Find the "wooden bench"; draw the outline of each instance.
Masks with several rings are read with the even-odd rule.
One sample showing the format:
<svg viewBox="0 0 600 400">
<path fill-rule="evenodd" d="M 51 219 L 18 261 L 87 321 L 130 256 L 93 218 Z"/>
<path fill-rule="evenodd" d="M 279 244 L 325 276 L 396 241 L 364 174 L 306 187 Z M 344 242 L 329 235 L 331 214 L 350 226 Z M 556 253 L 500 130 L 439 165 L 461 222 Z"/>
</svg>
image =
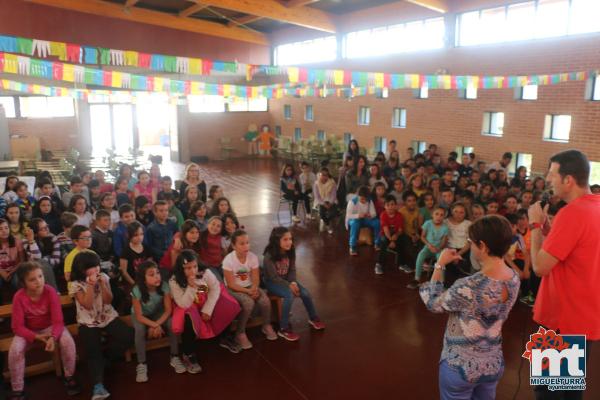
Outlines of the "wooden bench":
<svg viewBox="0 0 600 400">
<path fill-rule="evenodd" d="M 55 350 L 52 354 L 51 360 L 49 360 L 26 366 L 25 371 L 25 376 L 33 376 L 54 371 L 57 377 L 61 377 L 63 372 L 59 346 L 57 342 Z M 276 321 L 281 319 L 283 300 L 281 297 L 273 296 L 269 296 L 272 306 L 272 320 Z M 157 339 L 148 340 L 146 346 L 146 350 L 152 350 L 169 347 L 169 341 L 167 336 Z M 8 335 L 0 340 L 0 352 L 8 353 L 13 339 L 13 335 Z M 12 314 L 12 304 L 8 304 L 0 306 L 0 318 L 9 318 Z M 74 300 L 68 295 L 60 295 L 60 301 L 63 308 L 74 307 Z M 264 321 L 259 317 L 255 317 L 250 319 L 247 325 L 250 328 L 262 325 Z M 65 326 L 74 338 L 78 335 L 79 325 L 75 323 Z M 135 350 L 135 346 L 125 352 L 125 360 L 131 363 Z M 119 317 L 129 326 L 133 327 L 131 315 Z M 7 370 L 4 374 L 5 378 L 9 379 L 10 375 Z M 235 320 L 231 328 L 235 330 Z M 35 345 L 41 347 L 41 343 Z"/>
</svg>

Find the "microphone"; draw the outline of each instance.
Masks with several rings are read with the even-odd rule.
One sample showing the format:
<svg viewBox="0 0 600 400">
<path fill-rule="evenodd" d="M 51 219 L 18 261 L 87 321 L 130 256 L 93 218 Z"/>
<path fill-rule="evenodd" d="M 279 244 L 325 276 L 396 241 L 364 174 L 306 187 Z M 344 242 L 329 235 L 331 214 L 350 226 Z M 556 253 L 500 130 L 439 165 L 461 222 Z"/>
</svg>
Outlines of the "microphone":
<svg viewBox="0 0 600 400">
<path fill-rule="evenodd" d="M 544 191 L 541 198 L 540 205 L 542 209 L 549 203 L 552 196 L 551 192 L 549 191 Z"/>
</svg>

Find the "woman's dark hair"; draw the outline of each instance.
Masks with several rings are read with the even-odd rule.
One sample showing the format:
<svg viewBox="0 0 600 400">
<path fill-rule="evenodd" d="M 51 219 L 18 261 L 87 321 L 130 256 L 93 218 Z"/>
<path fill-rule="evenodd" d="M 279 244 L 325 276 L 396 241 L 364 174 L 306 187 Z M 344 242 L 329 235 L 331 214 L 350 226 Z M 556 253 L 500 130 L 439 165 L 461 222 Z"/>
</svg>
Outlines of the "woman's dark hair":
<svg viewBox="0 0 600 400">
<path fill-rule="evenodd" d="M 53 241 L 53 237 L 50 235 L 44 238 L 40 238 L 38 235 L 39 231 L 39 224 L 46 222 L 41 218 L 32 218 L 29 225 L 34 233 L 37 243 L 43 256 L 50 255 L 52 254 L 54 245 Z"/>
<path fill-rule="evenodd" d="M 230 219 L 234 222 L 236 229 L 237 230 L 240 226 L 239 222 L 237 218 L 234 214 L 230 213 L 227 213 L 222 216 L 222 233 L 223 237 L 228 235 L 225 228 L 226 223 L 228 219 Z"/>
<path fill-rule="evenodd" d="M 360 150 L 359 144 L 358 144 L 357 140 L 353 139 L 351 139 L 348 144 L 347 153 L 351 155 L 354 158 L 358 157 Z M 355 144 L 356 146 L 356 150 L 352 150 L 352 144 Z"/>
<path fill-rule="evenodd" d="M 118 186 L 121 182 L 127 182 L 128 184 L 129 180 L 126 177 L 122 176 L 120 176 L 115 180 L 114 189 L 117 190 Z"/>
<path fill-rule="evenodd" d="M 293 244 L 290 250 L 284 253 L 281 249 L 280 242 L 283 236 L 287 233 L 292 233 L 289 229 L 285 227 L 274 227 L 270 235 L 269 241 L 263 252 L 264 255 L 269 255 L 273 261 L 279 261 L 287 257 L 291 262 L 295 260 L 295 247 Z"/>
<path fill-rule="evenodd" d="M 16 180 L 15 185 L 17 181 L 18 183 L 18 176 L 12 175 L 8 175 L 5 182 L 5 187 L 3 193 L 3 194 L 12 189 L 9 189 L 8 185 L 11 180 Z"/>
<path fill-rule="evenodd" d="M 287 178 L 286 171 L 289 168 L 293 169 L 292 170 L 292 177 L 296 176 L 296 172 L 292 164 L 288 163 L 285 163 L 282 168 L 281 171 L 281 178 Z"/>
<path fill-rule="evenodd" d="M 195 252 L 199 252 L 201 247 L 200 242 L 200 236 L 198 240 L 195 244 L 188 242 L 186 238 L 186 234 L 193 229 L 197 229 L 199 232 L 198 226 L 193 220 L 187 219 L 182 225 L 180 229 L 181 235 L 180 240 L 184 249 L 191 249 L 195 251 Z"/>
<path fill-rule="evenodd" d="M 504 217 L 496 215 L 488 215 L 475 220 L 470 226 L 468 232 L 469 239 L 477 245 L 482 242 L 486 244 L 489 256 L 502 258 L 506 253 L 511 245 L 513 234 L 509 221 Z"/>
<path fill-rule="evenodd" d="M 200 208 L 205 207 L 205 203 L 199 200 L 194 202 L 193 202 L 190 208 L 189 214 L 188 217 L 192 219 L 194 219 L 196 218 L 196 214 Z M 207 214 L 208 216 L 208 211 Z"/>
<path fill-rule="evenodd" d="M 368 162 L 367 158 L 363 155 L 359 155 L 356 160 L 356 161 L 353 166 L 353 171 L 356 176 L 358 173 L 358 169 L 359 161 L 362 160 L 364 161 L 364 165 L 362 170 L 361 172 L 362 174 L 366 174 L 367 172 Z"/>
<path fill-rule="evenodd" d="M 146 286 L 145 278 L 146 272 L 150 269 L 154 268 L 158 269 L 158 265 L 152 260 L 148 260 L 141 263 L 138 267 L 136 274 L 136 283 L 141 294 L 142 299 L 142 303 L 146 303 L 149 301 L 150 297 L 147 285 Z M 164 293 L 162 289 L 162 284 L 157 288 L 157 292 L 160 296 L 164 296 Z"/>
<path fill-rule="evenodd" d="M 99 198 L 99 204 L 101 205 L 104 200 L 108 197 L 113 195 L 112 192 L 104 192 L 106 193 L 102 193 Z M 115 205 L 113 205 L 113 209 L 115 209 L 116 205 L 116 201 L 115 200 Z"/>
<path fill-rule="evenodd" d="M 86 271 L 91 268 L 99 267 L 101 261 L 98 255 L 94 251 L 88 250 L 84 250 L 76 254 L 74 258 L 72 267 L 71 278 L 71 282 L 80 281 L 86 281 Z"/>
<path fill-rule="evenodd" d="M 25 216 L 20 207 L 15 203 L 12 203 L 8 204 L 5 210 L 5 216 L 9 215 L 8 214 L 9 209 L 13 208 L 17 208 L 19 212 L 19 217 L 18 222 L 20 226 L 20 230 L 19 231 L 24 234 L 25 224 Z M 10 225 L 10 222 L 7 217 L 6 219 L 9 223 Z"/>
<path fill-rule="evenodd" d="M 585 154 L 577 150 L 567 150 L 556 154 L 551 157 L 549 164 L 554 163 L 559 164 L 558 172 L 563 180 L 567 176 L 573 177 L 578 187 L 587 187 L 589 183 L 590 168 L 590 164 Z"/>
<path fill-rule="evenodd" d="M 14 236 L 9 232 L 8 241 L 9 247 L 15 247 L 16 243 Z M 3 218 L 0 218 L 0 225 L 5 224 L 6 224 L 10 226 L 9 221 Z"/>
<path fill-rule="evenodd" d="M 235 215 L 235 213 L 232 208 L 230 201 L 225 197 L 220 197 L 214 201 L 210 211 L 209 215 L 214 216 L 219 216 L 220 214 L 219 209 L 219 205 L 221 201 L 225 201 L 228 203 L 229 209 L 227 212 L 229 214 Z"/>
<path fill-rule="evenodd" d="M 211 187 L 209 189 L 209 198 L 212 199 L 214 195 L 220 187 L 219 185 L 211 185 Z"/>
<path fill-rule="evenodd" d="M 194 251 L 189 249 L 185 249 L 180 252 L 177 258 L 173 270 L 173 276 L 177 284 L 182 288 L 186 288 L 188 284 L 187 279 L 185 275 L 184 268 L 184 264 L 194 261 L 198 261 L 198 257 Z M 207 268 L 200 263 L 198 263 L 198 270 L 202 271 Z"/>
<path fill-rule="evenodd" d="M 132 240 L 130 239 L 134 236 L 140 228 L 141 229 L 143 230 L 143 225 L 138 221 L 132 221 L 127 227 L 128 240 Z"/>
<path fill-rule="evenodd" d="M 73 195 L 69 203 L 69 205 L 68 210 L 71 212 L 75 212 L 74 209 L 74 207 L 78 201 L 82 199 L 85 201 L 86 207 L 85 211 L 89 210 L 88 209 L 88 204 L 86 199 L 83 195 L 79 194 L 74 194 L 76 195 Z"/>
<path fill-rule="evenodd" d="M 38 200 L 33 207 L 32 213 L 32 217 L 42 218 L 43 215 L 41 211 L 41 203 L 45 201 L 49 202 L 51 206 L 51 210 L 49 214 L 47 215 L 52 215 L 58 217 L 58 213 L 54 206 L 54 205 L 51 198 L 47 196 L 43 196 L 38 199 Z"/>
<path fill-rule="evenodd" d="M 236 242 L 239 237 L 247 235 L 247 232 L 243 230 L 239 229 L 232 234 L 231 241 L 231 243 L 232 245 L 236 243 Z"/>
<path fill-rule="evenodd" d="M 42 269 L 41 265 L 36 262 L 30 261 L 28 262 L 23 262 L 19 264 L 16 270 L 16 273 L 19 284 L 23 287 L 25 286 L 25 280 L 28 274 L 33 271 L 37 269 Z"/>
</svg>

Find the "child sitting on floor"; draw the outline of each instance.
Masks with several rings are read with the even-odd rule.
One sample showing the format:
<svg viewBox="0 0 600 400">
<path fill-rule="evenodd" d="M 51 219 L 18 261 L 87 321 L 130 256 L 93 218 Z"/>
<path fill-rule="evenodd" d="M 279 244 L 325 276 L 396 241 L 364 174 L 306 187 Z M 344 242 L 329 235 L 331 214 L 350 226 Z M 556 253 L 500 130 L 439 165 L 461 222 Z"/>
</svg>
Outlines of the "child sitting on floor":
<svg viewBox="0 0 600 400">
<path fill-rule="evenodd" d="M 400 255 L 403 247 L 402 242 L 406 237 L 402 235 L 404 226 L 402 215 L 398 212 L 396 198 L 392 195 L 388 195 L 385 200 L 385 211 L 380 215 L 381 235 L 381 242 L 378 260 L 375 266 L 375 273 L 379 275 L 383 274 L 383 266 L 385 261 L 386 251 L 388 247 Z"/>
<path fill-rule="evenodd" d="M 223 254 L 221 245 L 222 239 L 222 221 L 220 217 L 216 216 L 212 216 L 208 221 L 207 226 L 207 230 L 201 233 L 200 238 L 201 251 L 199 253 L 199 257 L 202 264 L 210 269 L 219 281 L 223 282 L 223 274 L 221 266 L 223 258 Z"/>
<path fill-rule="evenodd" d="M 45 352 L 53 352 L 59 346 L 64 374 L 64 383 L 68 395 L 78 395 L 81 390 L 74 376 L 76 365 L 76 349 L 74 341 L 71 335 L 64 325 L 61 302 L 55 288 L 45 284 L 44 275 L 39 264 L 32 262 L 27 262 L 19 265 L 17 276 L 22 287 L 14 294 L 11 321 L 11 326 L 14 333 L 8 356 L 12 390 L 11 399 L 25 399 L 24 387 L 25 353 L 36 340 L 43 343 Z"/>
<path fill-rule="evenodd" d="M 110 361 L 121 358 L 125 352 L 133 343 L 133 329 L 129 327 L 119 318 L 117 313 L 111 304 L 113 297 L 110 287 L 108 276 L 100 272 L 100 258 L 93 251 L 84 250 L 74 258 L 69 293 L 75 300 L 77 315 L 76 319 L 79 325 L 79 336 L 86 354 L 86 363 L 89 369 L 91 381 L 94 386 L 92 399 L 105 399 L 110 396 L 104 385 L 104 370 L 106 366 L 106 358 Z M 106 346 L 103 343 L 103 332 L 107 333 L 108 342 Z M 107 358 L 102 354 L 104 347 L 108 347 Z"/>
<path fill-rule="evenodd" d="M 86 200 L 83 195 L 75 194 L 77 195 L 73 195 L 69 204 L 69 211 L 75 214 L 78 218 L 77 225 L 81 225 L 85 226 L 89 228 L 93 222 L 93 218 L 92 214 L 88 210 L 88 205 Z"/>
<path fill-rule="evenodd" d="M 168 283 L 162 281 L 160 272 L 157 265 L 152 261 L 146 261 L 139 265 L 136 277 L 136 284 L 131 291 L 132 299 L 132 321 L 135 332 L 135 345 L 138 364 L 136 368 L 136 382 L 140 383 L 148 381 L 146 358 L 146 345 L 147 339 L 156 339 L 168 335 L 170 346 L 170 364 L 178 374 L 185 373 L 187 369 L 179 357 L 178 342 L 177 337 L 173 332 L 171 328 L 172 300 Z"/>
<path fill-rule="evenodd" d="M 351 199 L 348 203 L 346 211 L 346 227 L 349 231 L 349 239 L 350 255 L 354 256 L 358 255 L 357 246 L 360 228 L 365 227 L 370 228 L 373 232 L 375 247 L 379 246 L 379 237 L 380 225 L 373 202 L 370 199 L 370 192 L 368 186 L 361 186 L 358 191 L 358 194 Z"/>
<path fill-rule="evenodd" d="M 99 210 L 104 210 L 108 212 L 110 217 L 110 228 L 111 230 L 115 229 L 117 225 L 120 220 L 119 213 L 115 208 L 115 196 L 110 192 L 105 192 L 100 195 L 99 202 Z"/>
<path fill-rule="evenodd" d="M 231 243 L 234 250 L 223 259 L 223 271 L 226 285 L 230 293 L 239 303 L 241 307 L 241 311 L 237 318 L 236 341 L 242 349 L 247 350 L 253 347 L 246 334 L 246 325 L 254 309 L 258 308 L 263 323 L 262 330 L 268 340 L 277 340 L 277 335 L 270 324 L 271 314 L 271 303 L 265 292 L 259 287 L 260 281 L 259 261 L 257 256 L 250 251 L 249 237 L 244 230 L 236 230 L 232 236 Z"/>
<path fill-rule="evenodd" d="M 289 229 L 284 227 L 277 227 L 272 230 L 269 238 L 269 242 L 264 251 L 264 283 L 269 293 L 283 298 L 283 304 L 279 326 L 278 335 L 289 341 L 297 341 L 300 336 L 292 331 L 289 324 L 289 317 L 294 299 L 300 297 L 307 311 L 309 318 L 308 323 L 316 330 L 323 330 L 326 326 L 320 319 L 317 313 L 310 294 L 297 280 L 295 263 L 296 259 L 292 235 Z"/>
<path fill-rule="evenodd" d="M 119 207 L 119 214 L 120 220 L 115 229 L 113 237 L 113 244 L 115 256 L 117 258 L 119 258 L 125 246 L 129 243 L 127 230 L 127 226 L 136 220 L 135 213 L 133 207 L 129 204 L 124 204 Z"/>
</svg>

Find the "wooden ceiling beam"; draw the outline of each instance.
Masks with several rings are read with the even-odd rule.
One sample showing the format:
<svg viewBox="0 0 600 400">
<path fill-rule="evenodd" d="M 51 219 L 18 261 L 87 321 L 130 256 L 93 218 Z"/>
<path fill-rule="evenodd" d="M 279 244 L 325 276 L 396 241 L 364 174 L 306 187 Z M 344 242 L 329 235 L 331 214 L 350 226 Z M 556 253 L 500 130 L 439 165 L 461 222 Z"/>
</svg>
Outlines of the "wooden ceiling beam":
<svg viewBox="0 0 600 400">
<path fill-rule="evenodd" d="M 208 7 L 207 5 L 201 3 L 197 3 L 179 12 L 179 17 L 188 17 Z"/>
<path fill-rule="evenodd" d="M 285 1 L 281 0 L 280 2 L 284 5 L 289 8 L 300 7 L 314 3 L 318 2 L 320 0 L 291 0 Z"/>
<path fill-rule="evenodd" d="M 133 7 L 135 4 L 139 2 L 139 0 L 127 0 L 124 7 L 127 8 Z"/>
<path fill-rule="evenodd" d="M 242 17 L 228 23 L 228 26 L 246 25 L 247 24 L 263 19 L 263 17 L 252 15 L 248 15 L 243 17 Z M 320 1 L 318 0 L 295 0 L 285 1 L 281 0 L 280 2 L 287 7 L 291 8 L 292 7 L 300 7 Z"/>
<path fill-rule="evenodd" d="M 309 7 L 298 7 L 290 8 L 285 6 L 277 0 L 197 0 L 196 2 L 219 8 L 235 11 L 251 15 L 280 21 L 313 29 L 332 33 L 336 32 L 336 27 L 334 21 L 334 17 L 327 13 L 317 9 Z"/>
<path fill-rule="evenodd" d="M 410 3 L 424 7 L 441 13 L 445 13 L 449 11 L 449 6 L 446 0 L 404 0 Z"/>
<path fill-rule="evenodd" d="M 188 18 L 180 18 L 179 16 L 140 8 L 131 8 L 124 10 L 123 5 L 97 0 L 27 0 L 32 3 L 96 15 L 169 28 L 220 37 L 263 45 L 269 45 L 270 41 L 264 34 L 237 27 L 228 27 L 218 23 Z"/>
</svg>

